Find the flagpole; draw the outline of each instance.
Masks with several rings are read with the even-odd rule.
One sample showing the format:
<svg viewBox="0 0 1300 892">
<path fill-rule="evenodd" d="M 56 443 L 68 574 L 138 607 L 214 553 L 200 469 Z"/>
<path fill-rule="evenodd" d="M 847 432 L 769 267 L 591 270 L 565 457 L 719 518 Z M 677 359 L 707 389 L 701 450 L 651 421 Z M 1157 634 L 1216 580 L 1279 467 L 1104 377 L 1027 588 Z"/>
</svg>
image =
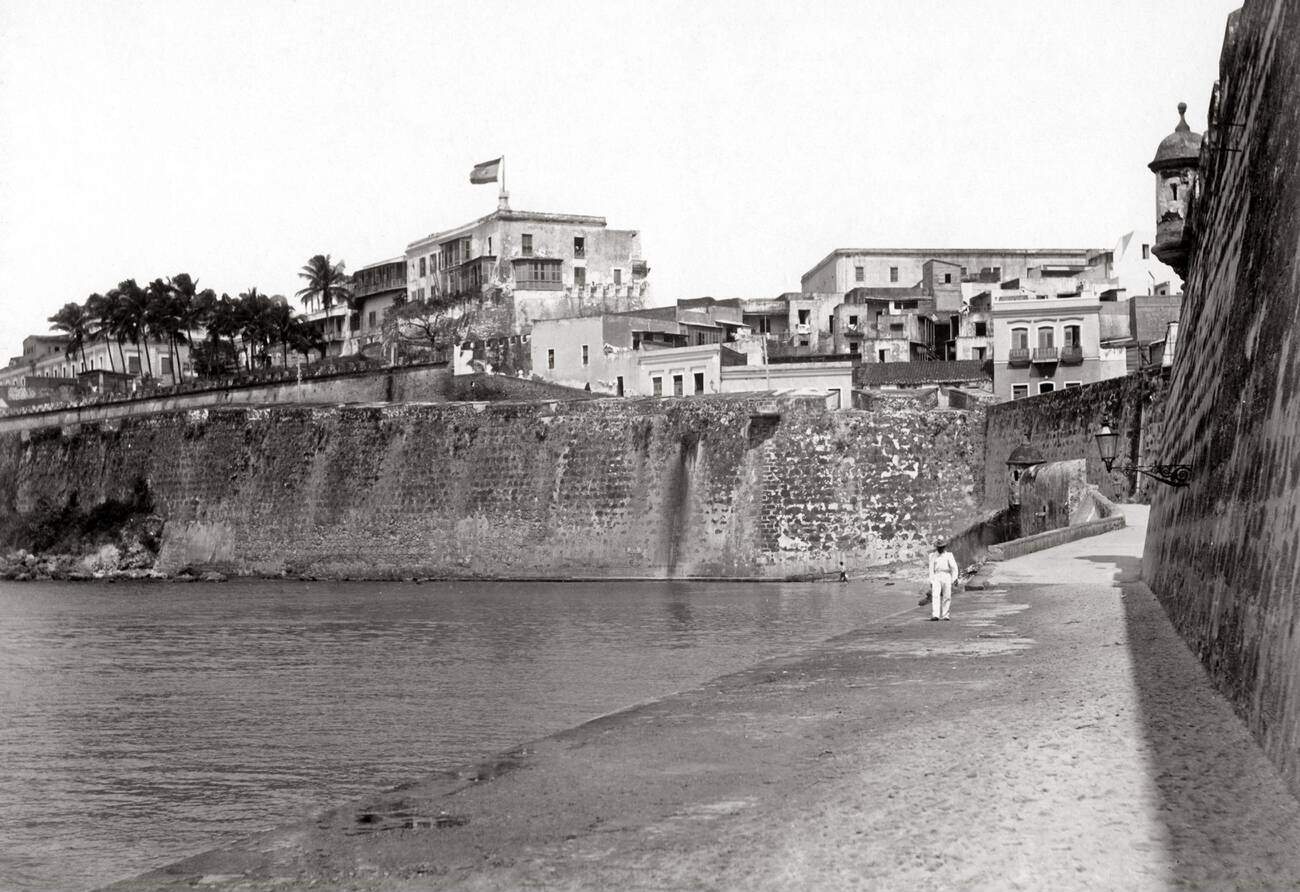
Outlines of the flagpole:
<svg viewBox="0 0 1300 892">
<path fill-rule="evenodd" d="M 506 188 L 505 169 L 505 158 L 502 154 L 499 164 L 500 180 L 499 205 L 499 209 L 505 209 L 508 204 L 508 193 Z"/>
</svg>

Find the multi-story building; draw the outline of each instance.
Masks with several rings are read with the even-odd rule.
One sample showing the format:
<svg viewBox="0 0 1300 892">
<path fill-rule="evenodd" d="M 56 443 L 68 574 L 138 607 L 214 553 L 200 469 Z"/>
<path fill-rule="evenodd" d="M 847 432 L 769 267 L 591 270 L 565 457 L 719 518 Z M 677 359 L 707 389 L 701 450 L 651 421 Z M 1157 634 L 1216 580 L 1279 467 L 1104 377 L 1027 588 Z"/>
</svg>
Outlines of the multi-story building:
<svg viewBox="0 0 1300 892">
<path fill-rule="evenodd" d="M 1016 289 L 1000 290 L 992 294 L 994 391 L 999 400 L 1017 399 L 1124 375 L 1127 371 L 1126 352 L 1123 347 L 1104 346 L 1101 337 L 1101 295 L 1095 288 L 1085 288 L 1073 293 L 1064 293 L 1053 296 Z"/>
<path fill-rule="evenodd" d="M 80 374 L 98 370 L 128 374 L 138 379 L 148 376 L 161 383 L 175 383 L 191 373 L 188 347 L 184 344 L 170 345 L 160 341 L 146 340 L 137 345 L 133 343 L 120 344 L 115 341 L 107 342 L 102 338 L 88 340 L 77 350 L 69 351 L 70 339 L 66 334 L 29 335 L 23 342 L 23 354 L 10 359 L 7 367 L 0 369 L 0 385 L 15 385 L 27 377 L 61 378 L 74 381 Z"/>
<path fill-rule="evenodd" d="M 946 265 L 942 273 L 953 276 L 949 284 L 963 282 L 996 283 L 1027 275 L 1032 268 L 1060 271 L 1077 271 L 1109 263 L 1109 252 L 1103 249 L 1081 248 L 1052 250 L 1040 249 L 835 249 L 801 277 L 801 291 L 813 293 L 846 293 L 856 287 L 909 287 L 922 279 L 927 261 L 941 261 Z"/>
<path fill-rule="evenodd" d="M 351 275 L 352 304 L 355 308 L 349 319 L 350 340 L 345 346 L 345 353 L 368 352 L 381 342 L 385 317 L 394 305 L 402 303 L 407 299 L 406 258 L 402 256 L 361 267 Z"/>
<path fill-rule="evenodd" d="M 703 298 L 683 301 L 674 306 L 590 316 L 538 320 L 533 326 L 530 342 L 533 373 L 553 382 L 619 396 L 656 395 L 688 395 L 719 392 L 722 367 L 747 364 L 742 340 L 749 331 L 742 320 L 742 301 Z"/>
<path fill-rule="evenodd" d="M 410 243 L 405 253 L 408 296 L 412 299 L 436 298 L 451 304 L 453 313 L 471 306 L 481 326 L 496 335 L 527 333 L 537 320 L 606 314 L 639 309 L 646 301 L 649 269 L 640 252 L 639 231 L 609 229 L 604 217 L 515 211 L 504 204 L 489 215 Z"/>
</svg>

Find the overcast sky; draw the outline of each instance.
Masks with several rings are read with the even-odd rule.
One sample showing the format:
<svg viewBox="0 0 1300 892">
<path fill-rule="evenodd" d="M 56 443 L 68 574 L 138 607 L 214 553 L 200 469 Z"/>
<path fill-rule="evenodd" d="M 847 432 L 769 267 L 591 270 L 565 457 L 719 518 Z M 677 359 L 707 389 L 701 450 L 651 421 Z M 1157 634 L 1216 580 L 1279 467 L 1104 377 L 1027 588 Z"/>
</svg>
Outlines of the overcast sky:
<svg viewBox="0 0 1300 892">
<path fill-rule="evenodd" d="M 1122 231 L 1153 226 L 1153 178 L 1145 166 L 1186 99 L 1193 129 L 1202 130 L 1227 15 L 1240 0 L 1077 0 L 766 2 L 333 2 L 106 0 L 98 3 L 2 0 L 0 15 L 0 364 L 60 306 L 133 276 L 142 281 L 186 271 L 219 292 L 294 293 L 300 266 L 315 252 L 346 260 L 349 269 L 402 253 L 408 241 L 492 211 L 496 187 L 468 184 L 472 164 L 503 154 L 514 208 L 605 215 L 611 227 L 640 229 L 656 304 L 692 296 L 770 296 L 799 287 L 800 276 L 835 247 L 1111 247 Z"/>
</svg>

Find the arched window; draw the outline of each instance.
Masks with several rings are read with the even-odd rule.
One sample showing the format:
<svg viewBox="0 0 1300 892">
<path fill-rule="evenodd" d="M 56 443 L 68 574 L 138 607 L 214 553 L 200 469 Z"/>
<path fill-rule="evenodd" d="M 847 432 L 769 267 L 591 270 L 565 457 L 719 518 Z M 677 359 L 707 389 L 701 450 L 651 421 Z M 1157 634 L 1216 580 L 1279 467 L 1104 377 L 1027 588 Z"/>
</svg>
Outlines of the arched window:
<svg viewBox="0 0 1300 892">
<path fill-rule="evenodd" d="M 1063 330 L 1063 346 L 1076 347 L 1081 347 L 1081 330 L 1079 325 L 1075 324 L 1066 324 Z"/>
<path fill-rule="evenodd" d="M 1029 335 L 1029 331 L 1027 327 L 1019 327 L 1011 329 L 1011 349 L 1028 349 L 1029 343 L 1028 339 Z"/>
<path fill-rule="evenodd" d="M 1037 346 L 1040 348 L 1050 348 L 1055 346 L 1054 339 L 1054 327 L 1050 326 L 1040 326 L 1037 331 Z"/>
</svg>

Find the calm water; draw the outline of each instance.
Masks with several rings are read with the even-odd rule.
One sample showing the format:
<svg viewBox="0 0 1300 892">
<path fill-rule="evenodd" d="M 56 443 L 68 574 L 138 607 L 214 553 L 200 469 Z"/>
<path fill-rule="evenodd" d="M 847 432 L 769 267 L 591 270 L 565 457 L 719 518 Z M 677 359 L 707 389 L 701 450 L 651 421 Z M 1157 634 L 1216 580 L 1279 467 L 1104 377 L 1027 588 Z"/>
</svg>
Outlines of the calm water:
<svg viewBox="0 0 1300 892">
<path fill-rule="evenodd" d="M 78 888 L 109 882 L 434 770 L 455 767 L 643 700 L 656 698 L 860 626 L 909 602 L 896 588 L 830 584 L 762 585 L 671 583 L 280 584 L 261 581 L 206 585 L 0 584 L 0 888 Z"/>
</svg>

